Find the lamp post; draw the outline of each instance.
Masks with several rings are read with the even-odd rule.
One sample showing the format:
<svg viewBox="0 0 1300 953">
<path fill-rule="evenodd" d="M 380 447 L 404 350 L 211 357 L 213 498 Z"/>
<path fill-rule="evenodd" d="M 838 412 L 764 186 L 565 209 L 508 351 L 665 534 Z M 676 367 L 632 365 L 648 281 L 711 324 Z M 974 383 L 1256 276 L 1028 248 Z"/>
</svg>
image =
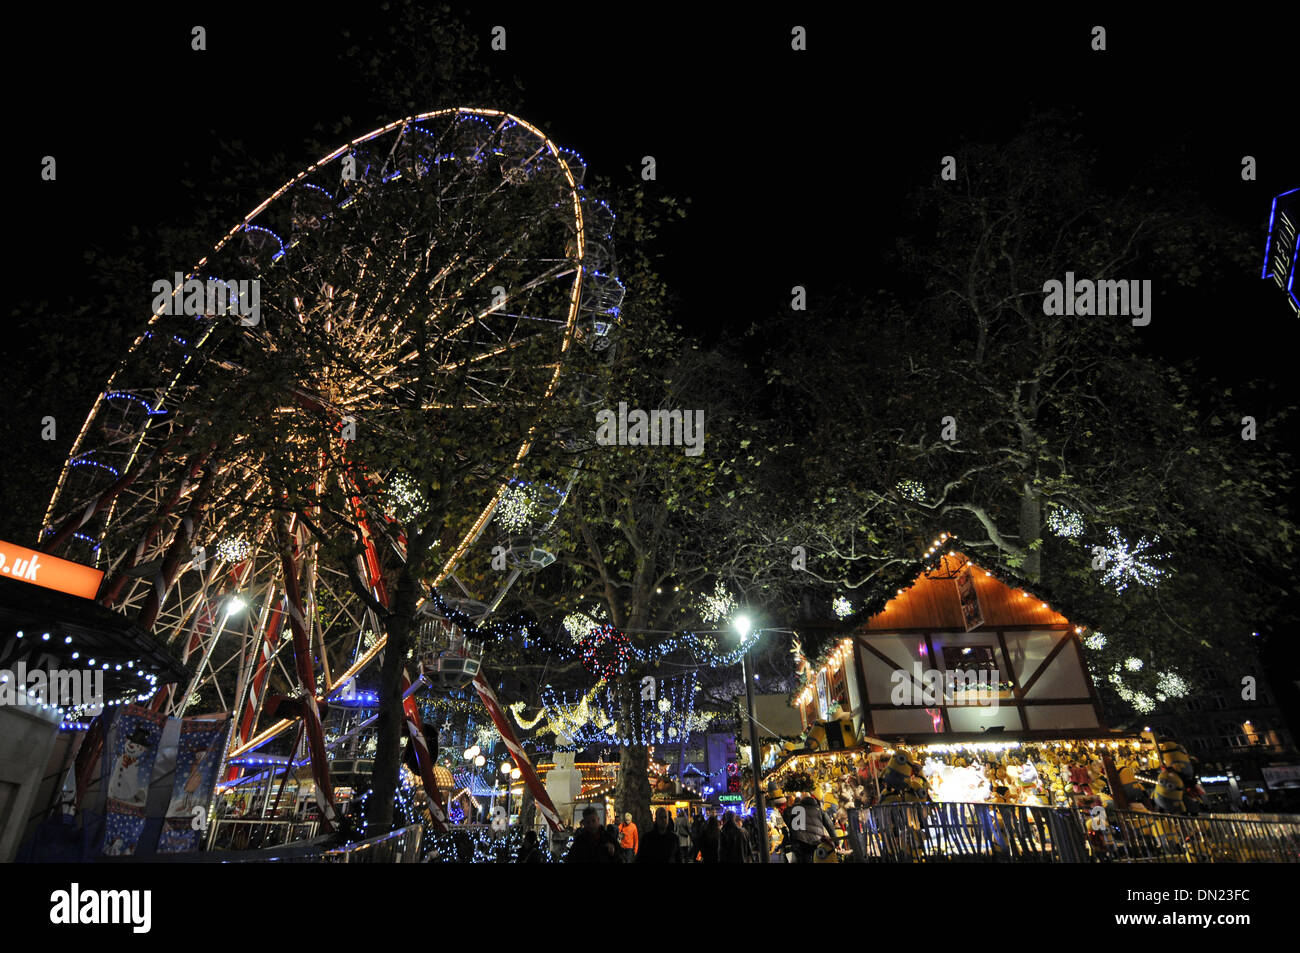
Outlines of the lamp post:
<svg viewBox="0 0 1300 953">
<path fill-rule="evenodd" d="M 750 735 L 751 762 L 757 830 L 759 837 L 759 854 L 761 863 L 769 863 L 768 836 L 764 801 L 761 786 L 761 760 L 754 708 L 752 646 L 752 642 L 745 649 L 743 657 L 743 675 L 745 682 Z M 751 630 L 751 622 L 747 615 L 740 614 L 733 621 L 733 626 L 741 637 L 742 643 L 748 638 Z M 758 638 L 755 633 L 754 642 Z"/>
<path fill-rule="evenodd" d="M 509 827 L 510 807 L 511 782 L 512 766 L 511 762 L 507 761 L 501 764 L 500 768 L 500 772 L 504 779 L 505 789 L 506 811 L 506 826 Z"/>
</svg>

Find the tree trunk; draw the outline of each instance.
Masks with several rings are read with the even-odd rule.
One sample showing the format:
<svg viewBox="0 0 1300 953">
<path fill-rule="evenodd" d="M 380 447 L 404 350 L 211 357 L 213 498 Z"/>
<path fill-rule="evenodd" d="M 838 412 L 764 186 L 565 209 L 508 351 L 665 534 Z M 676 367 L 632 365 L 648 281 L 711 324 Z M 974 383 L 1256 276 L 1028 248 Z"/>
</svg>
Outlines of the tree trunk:
<svg viewBox="0 0 1300 953">
<path fill-rule="evenodd" d="M 1025 556 L 1021 569 L 1023 574 L 1031 581 L 1039 581 L 1041 566 L 1041 546 L 1029 548 L 1031 543 L 1040 538 L 1042 528 L 1041 515 L 1041 500 L 1030 483 L 1026 482 L 1023 486 L 1020 504 L 1019 523 L 1019 533 Z"/>
<path fill-rule="evenodd" d="M 380 710 L 377 723 L 377 749 L 373 767 L 371 792 L 367 802 L 366 835 L 372 837 L 392 830 L 405 719 L 402 710 L 402 677 L 410 643 L 410 631 L 415 608 L 418 585 L 403 572 L 398 578 L 396 597 L 390 614 L 384 624 L 387 641 L 385 645 L 378 692 Z"/>
<path fill-rule="evenodd" d="M 519 827 L 522 832 L 533 828 L 535 822 L 536 806 L 535 798 L 530 787 L 524 784 L 519 817 Z"/>
<path fill-rule="evenodd" d="M 651 793 L 648 776 L 649 756 L 648 748 L 637 745 L 622 747 L 620 754 L 620 765 L 615 793 L 616 823 L 623 823 L 624 814 L 631 813 L 642 838 L 653 824 L 650 808 Z"/>
</svg>

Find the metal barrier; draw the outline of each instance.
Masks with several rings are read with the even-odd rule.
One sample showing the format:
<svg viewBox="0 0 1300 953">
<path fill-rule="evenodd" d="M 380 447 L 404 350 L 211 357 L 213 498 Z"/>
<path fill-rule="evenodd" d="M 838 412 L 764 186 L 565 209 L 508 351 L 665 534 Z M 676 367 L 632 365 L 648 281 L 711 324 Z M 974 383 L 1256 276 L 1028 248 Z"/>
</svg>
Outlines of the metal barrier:
<svg viewBox="0 0 1300 953">
<path fill-rule="evenodd" d="M 310 840 L 316 836 L 319 821 L 296 821 L 285 818 L 254 818 L 244 819 L 227 817 L 215 820 L 210 827 L 205 850 L 258 850 Z"/>
<path fill-rule="evenodd" d="M 1193 863 L 1218 862 L 1300 862 L 1300 816 L 1207 815 L 1196 817 L 1113 810 L 1107 812 L 1107 828 L 1102 831 L 1088 831 L 1086 813 L 1076 809 L 956 802 L 878 804 L 862 814 L 867 861 L 888 862 L 983 862 L 1000 860 L 1039 863 L 1136 862 Z"/>
<path fill-rule="evenodd" d="M 323 853 L 320 860 L 324 863 L 417 863 L 420 859 L 423 826 L 416 824 L 408 827 Z"/>
</svg>

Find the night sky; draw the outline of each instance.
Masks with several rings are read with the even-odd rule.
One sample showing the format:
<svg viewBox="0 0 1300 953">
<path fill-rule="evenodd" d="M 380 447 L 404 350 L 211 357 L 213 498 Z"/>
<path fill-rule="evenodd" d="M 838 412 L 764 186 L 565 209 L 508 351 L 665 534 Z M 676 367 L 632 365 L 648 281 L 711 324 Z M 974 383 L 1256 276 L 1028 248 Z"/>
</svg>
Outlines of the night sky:
<svg viewBox="0 0 1300 953">
<path fill-rule="evenodd" d="M 474 9 L 465 19 L 484 40 L 482 55 L 494 73 L 523 81 L 526 117 L 586 158 L 591 172 L 618 178 L 648 154 L 658 161 L 658 192 L 692 198 L 692 216 L 672 234 L 662 272 L 683 299 L 682 321 L 711 329 L 738 328 L 787 304 L 791 284 L 804 283 L 813 297 L 837 284 L 863 293 L 903 287 L 885 259 L 903 223 L 902 199 L 911 187 L 930 178 L 962 137 L 1001 140 L 1014 133 L 1031 107 L 1075 107 L 1106 175 L 1122 182 L 1149 158 L 1187 152 L 1196 175 L 1184 185 L 1258 236 L 1261 257 L 1270 196 L 1296 184 L 1294 91 L 1267 27 L 1215 18 L 1213 25 L 1107 16 L 1108 51 L 1089 50 L 1091 18 L 1036 15 L 1031 23 L 942 15 L 921 7 L 909 18 L 881 21 L 856 15 L 724 15 L 655 5 L 627 14 L 575 16 L 534 4 L 515 13 L 497 5 Z M 39 282 L 56 289 L 78 280 L 87 244 L 118 247 L 125 225 L 178 220 L 180 162 L 203 154 L 218 135 L 311 160 L 301 144 L 314 127 L 350 114 L 355 135 L 376 126 L 338 62 L 343 23 L 334 16 L 223 6 L 150 15 L 86 14 L 75 31 L 50 22 L 14 29 L 9 66 L 13 128 L 22 130 L 4 160 L 21 196 L 14 270 L 28 296 Z M 1285 371 L 1297 340 L 1295 320 L 1258 272 L 1181 298 L 1159 297 L 1145 339 L 1172 358 L 1200 357 L 1214 375 L 1271 377 Z M 31 169 L 47 152 L 59 158 L 58 186 L 42 188 Z M 809 28 L 809 51 L 799 55 L 788 49 L 791 22 Z M 508 51 L 489 52 L 485 40 L 497 22 L 507 27 Z M 1243 183 L 1238 171 L 1244 153 L 1259 159 L 1259 182 Z M 208 52 L 190 51 L 189 28 L 197 22 L 208 28 Z M 22 56 L 30 67 L 63 72 L 45 85 L 23 77 Z"/>
</svg>

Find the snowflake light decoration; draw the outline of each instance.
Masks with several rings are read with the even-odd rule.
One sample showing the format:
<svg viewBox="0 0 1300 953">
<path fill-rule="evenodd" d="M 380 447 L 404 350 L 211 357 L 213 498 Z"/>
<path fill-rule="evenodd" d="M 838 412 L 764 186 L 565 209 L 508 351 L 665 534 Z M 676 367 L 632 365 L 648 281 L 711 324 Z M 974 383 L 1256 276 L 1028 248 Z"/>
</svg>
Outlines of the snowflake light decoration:
<svg viewBox="0 0 1300 953">
<path fill-rule="evenodd" d="M 1190 688 L 1184 679 L 1175 672 L 1169 671 L 1164 671 L 1159 673 L 1157 680 L 1157 687 L 1160 693 L 1168 697 L 1178 698 L 1186 696 L 1190 692 Z"/>
<path fill-rule="evenodd" d="M 730 616 L 736 609 L 736 601 L 720 580 L 716 584 L 714 592 L 710 595 L 705 594 L 696 605 L 702 620 L 707 623 L 715 623 Z"/>
<path fill-rule="evenodd" d="M 252 554 L 252 544 L 245 536 L 228 536 L 218 542 L 215 550 L 217 558 L 230 563 L 240 563 L 244 561 Z"/>
<path fill-rule="evenodd" d="M 661 713 L 667 714 L 672 706 L 667 697 L 661 697 L 658 701 L 658 708 Z"/>
<path fill-rule="evenodd" d="M 528 484 L 515 483 L 509 486 L 502 495 L 494 516 L 501 528 L 510 533 L 520 532 L 530 524 L 536 515 L 538 507 L 535 495 Z"/>
<path fill-rule="evenodd" d="M 1140 713 L 1146 714 L 1155 709 L 1155 702 L 1143 692 L 1131 690 L 1124 682 L 1120 667 L 1116 665 L 1108 677 L 1108 681 L 1112 684 L 1120 698 L 1129 704 Z"/>
<path fill-rule="evenodd" d="M 914 502 L 923 502 L 926 497 L 924 486 L 920 482 L 909 479 L 901 481 L 896 485 L 896 489 L 900 496 Z"/>
<path fill-rule="evenodd" d="M 1100 650 L 1104 648 L 1108 641 L 1102 632 L 1096 631 L 1088 636 L 1084 641 L 1085 647 L 1094 650 Z"/>
<path fill-rule="evenodd" d="M 1082 515 L 1071 509 L 1063 507 L 1055 507 L 1049 511 L 1047 518 L 1048 528 L 1057 536 L 1067 538 L 1079 537 L 1083 532 L 1084 524 Z"/>
<path fill-rule="evenodd" d="M 852 614 L 853 610 L 851 602 L 845 596 L 837 595 L 832 602 L 832 608 L 835 614 L 838 618 L 843 619 Z"/>
<path fill-rule="evenodd" d="M 395 518 L 403 521 L 419 516 L 427 506 L 427 503 L 412 479 L 405 474 L 399 473 L 390 479 L 385 491 L 385 505 L 388 512 Z"/>
<path fill-rule="evenodd" d="M 1144 536 L 1135 544 L 1130 544 L 1120 536 L 1118 530 L 1112 526 L 1108 532 L 1110 542 L 1108 546 L 1100 547 L 1104 563 L 1103 584 L 1113 585 L 1117 593 L 1123 592 L 1130 582 L 1135 581 L 1142 585 L 1155 586 L 1168 572 L 1151 564 L 1153 560 L 1158 560 L 1164 556 L 1149 553 L 1150 547 L 1159 541 L 1158 535 L 1149 541 Z"/>
</svg>

